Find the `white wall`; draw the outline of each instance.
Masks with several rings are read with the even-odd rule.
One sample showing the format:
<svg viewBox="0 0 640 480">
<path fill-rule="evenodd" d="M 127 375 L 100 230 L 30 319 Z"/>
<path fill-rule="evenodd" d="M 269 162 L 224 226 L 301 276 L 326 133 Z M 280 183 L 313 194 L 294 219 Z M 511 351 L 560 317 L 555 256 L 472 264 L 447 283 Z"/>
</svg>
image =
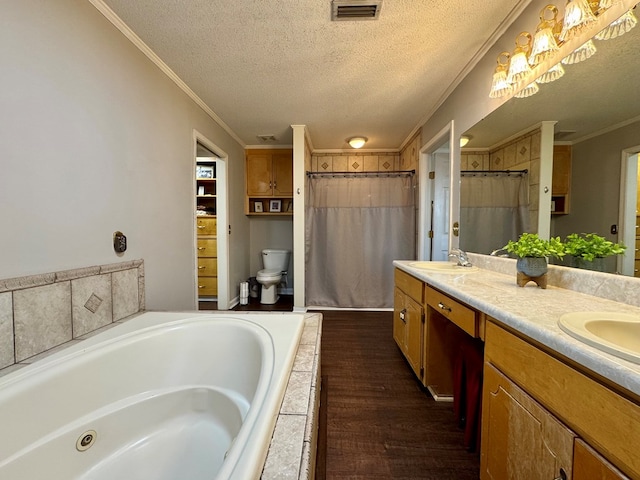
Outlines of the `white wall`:
<svg viewBox="0 0 640 480">
<path fill-rule="evenodd" d="M 251 240 L 249 252 L 250 258 L 250 276 L 255 276 L 260 269 L 263 269 L 261 253 L 263 249 L 283 249 L 293 251 L 293 221 L 292 217 L 252 217 L 250 223 L 250 238 Z M 292 254 L 290 261 L 288 272 L 288 288 L 293 289 L 294 269 L 294 260 Z"/>
<path fill-rule="evenodd" d="M 145 260 L 147 309 L 190 309 L 195 307 L 195 264 L 193 210 L 193 130 L 197 130 L 229 155 L 230 223 L 233 227 L 230 242 L 231 286 L 248 276 L 248 221 L 242 211 L 244 188 L 244 153 L 242 147 L 165 75 L 86 0 L 65 0 L 47 1 L 23 0 L 4 4 L 0 32 L 0 207 L 0 279 L 141 258 Z M 121 258 L 112 249 L 112 234 L 118 229 L 127 235 L 129 248 Z"/>
</svg>

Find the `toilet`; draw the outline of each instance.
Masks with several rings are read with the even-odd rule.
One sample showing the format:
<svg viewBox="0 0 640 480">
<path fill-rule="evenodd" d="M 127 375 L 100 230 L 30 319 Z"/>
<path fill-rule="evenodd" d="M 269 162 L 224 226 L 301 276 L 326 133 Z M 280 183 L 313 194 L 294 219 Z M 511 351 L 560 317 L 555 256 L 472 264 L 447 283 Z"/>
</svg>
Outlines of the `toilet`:
<svg viewBox="0 0 640 480">
<path fill-rule="evenodd" d="M 266 249 L 262 251 L 262 261 L 264 269 L 258 271 L 256 278 L 257 282 L 262 285 L 260 299 L 260 303 L 265 304 L 275 304 L 279 298 L 277 294 L 277 287 L 282 281 L 283 274 L 286 277 L 291 251 L 288 250 Z"/>
</svg>

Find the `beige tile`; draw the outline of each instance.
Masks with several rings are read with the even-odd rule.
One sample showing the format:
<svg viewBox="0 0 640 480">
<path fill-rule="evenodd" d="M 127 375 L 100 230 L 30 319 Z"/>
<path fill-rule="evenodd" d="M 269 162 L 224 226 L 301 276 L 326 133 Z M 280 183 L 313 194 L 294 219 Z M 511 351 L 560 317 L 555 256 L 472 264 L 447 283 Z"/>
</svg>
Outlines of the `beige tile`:
<svg viewBox="0 0 640 480">
<path fill-rule="evenodd" d="M 269 453 L 267 457 L 261 479 L 264 480 L 297 480 L 299 476 L 304 439 L 304 433 L 306 416 L 300 415 L 279 415 L 274 432 Z"/>
<path fill-rule="evenodd" d="M 540 158 L 541 136 L 541 132 L 539 131 L 537 132 L 531 136 L 531 155 L 530 153 L 531 160 Z"/>
<path fill-rule="evenodd" d="M 12 295 L 10 291 L 4 293 L 0 293 L 0 368 L 1 368 L 11 365 L 15 362 L 13 322 Z"/>
<path fill-rule="evenodd" d="M 530 161 L 531 157 L 531 136 L 527 136 L 517 142 L 516 151 L 517 156 L 516 157 L 516 163 L 526 162 Z"/>
<path fill-rule="evenodd" d="M 503 160 L 503 165 L 502 169 L 508 169 L 512 168 L 517 163 L 517 159 L 516 144 L 511 144 L 504 147 Z"/>
<path fill-rule="evenodd" d="M 362 156 L 356 155 L 349 155 L 348 157 L 347 170 L 350 172 L 362 172 L 364 169 L 364 160 Z"/>
<path fill-rule="evenodd" d="M 379 171 L 379 160 L 377 155 L 367 155 L 363 157 L 364 165 L 363 170 L 367 172 L 374 172 Z"/>
<path fill-rule="evenodd" d="M 14 309 L 15 339 L 16 361 L 19 362 L 72 339 L 71 306 L 71 289 L 70 282 L 62 282 L 28 289 L 15 291 L 13 295 Z"/>
<path fill-rule="evenodd" d="M 73 337 L 76 338 L 111 323 L 113 319 L 111 280 L 112 275 L 96 275 L 73 280 L 71 284 L 72 288 L 72 307 L 73 329 Z"/>
<path fill-rule="evenodd" d="M 336 155 L 332 157 L 332 167 L 331 171 L 336 172 L 341 172 L 348 171 L 348 157 L 343 155 Z"/>
<path fill-rule="evenodd" d="M 138 272 L 138 268 L 125 270 L 112 273 L 112 292 L 113 308 L 113 322 L 133 314 L 139 311 Z"/>
<path fill-rule="evenodd" d="M 490 170 L 499 170 L 504 169 L 504 149 L 500 149 L 490 154 Z"/>
</svg>

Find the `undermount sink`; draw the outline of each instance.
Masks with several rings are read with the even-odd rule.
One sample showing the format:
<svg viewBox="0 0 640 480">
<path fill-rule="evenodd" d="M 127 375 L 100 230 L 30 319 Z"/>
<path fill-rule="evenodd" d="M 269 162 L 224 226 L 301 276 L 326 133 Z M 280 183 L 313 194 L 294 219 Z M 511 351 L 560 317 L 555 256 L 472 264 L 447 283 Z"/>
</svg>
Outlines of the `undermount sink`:
<svg viewBox="0 0 640 480">
<path fill-rule="evenodd" d="M 620 313 L 606 312 L 575 312 L 561 316 L 558 323 L 560 328 L 570 335 L 594 347 L 635 363 L 640 364 L 640 316 Z"/>
<path fill-rule="evenodd" d="M 446 261 L 417 261 L 409 263 L 409 267 L 441 273 L 454 273 L 458 274 L 463 273 L 468 273 L 479 270 L 474 266 L 461 266 L 455 263 Z"/>
</svg>

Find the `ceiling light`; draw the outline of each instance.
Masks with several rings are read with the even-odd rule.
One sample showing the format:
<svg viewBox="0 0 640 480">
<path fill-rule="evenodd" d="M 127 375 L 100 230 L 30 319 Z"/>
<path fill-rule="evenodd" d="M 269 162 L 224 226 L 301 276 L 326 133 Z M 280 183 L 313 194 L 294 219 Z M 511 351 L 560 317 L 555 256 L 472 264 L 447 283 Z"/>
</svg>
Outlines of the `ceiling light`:
<svg viewBox="0 0 640 480">
<path fill-rule="evenodd" d="M 520 91 L 514 95 L 517 98 L 525 98 L 531 96 L 535 94 L 540 90 L 536 81 L 533 81 L 528 85 Z"/>
<path fill-rule="evenodd" d="M 547 71 L 540 76 L 537 80 L 538 83 L 550 83 L 562 77 L 566 73 L 561 63 L 558 63 L 552 67 Z"/>
<path fill-rule="evenodd" d="M 353 148 L 358 149 L 364 146 L 367 141 L 367 137 L 353 137 L 348 140 L 349 145 Z"/>
<path fill-rule="evenodd" d="M 464 147 L 469 142 L 471 137 L 463 135 L 463 136 L 460 137 L 460 148 Z"/>
</svg>

